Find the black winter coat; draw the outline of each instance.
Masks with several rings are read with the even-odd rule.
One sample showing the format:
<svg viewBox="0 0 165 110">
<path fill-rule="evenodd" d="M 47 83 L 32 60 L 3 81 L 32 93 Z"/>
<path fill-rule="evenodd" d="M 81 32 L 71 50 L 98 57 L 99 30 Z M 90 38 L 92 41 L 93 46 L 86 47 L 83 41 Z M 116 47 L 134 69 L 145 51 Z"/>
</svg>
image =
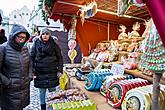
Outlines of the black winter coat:
<svg viewBox="0 0 165 110">
<path fill-rule="evenodd" d="M 1 107 L 5 108 L 7 110 L 18 110 L 23 108 L 27 106 L 30 102 L 30 82 L 31 72 L 32 74 L 30 67 L 31 67 L 30 62 L 30 56 L 27 48 L 26 47 L 18 48 L 20 47 L 15 44 L 14 45 L 12 41 L 15 39 L 16 35 L 22 32 L 26 33 L 28 38 L 27 39 L 29 38 L 29 35 L 26 29 L 23 27 L 19 25 L 16 25 L 12 30 L 10 36 L 9 42 L 7 42 L 1 45 L 0 48 L 0 81 L 2 88 L 2 92 L 0 95 L 0 97 Z"/>
<path fill-rule="evenodd" d="M 35 41 L 32 47 L 31 52 L 31 56 L 33 63 L 33 67 L 35 71 L 35 74 L 36 78 L 34 80 L 34 86 L 38 88 L 46 88 L 57 87 L 55 86 L 59 85 L 59 78 L 57 76 L 57 72 L 63 72 L 63 58 L 62 56 L 60 47 L 57 45 L 52 37 L 50 37 L 49 41 L 46 43 L 45 43 L 39 38 Z"/>
</svg>

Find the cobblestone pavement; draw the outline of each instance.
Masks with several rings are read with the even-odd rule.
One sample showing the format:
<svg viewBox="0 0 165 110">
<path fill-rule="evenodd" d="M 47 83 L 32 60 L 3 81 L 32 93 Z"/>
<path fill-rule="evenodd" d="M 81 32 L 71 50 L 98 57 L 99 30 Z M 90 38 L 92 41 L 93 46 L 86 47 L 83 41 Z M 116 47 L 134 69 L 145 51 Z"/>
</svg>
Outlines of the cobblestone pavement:
<svg viewBox="0 0 165 110">
<path fill-rule="evenodd" d="M 39 90 L 38 89 L 34 87 L 34 83 L 32 80 L 30 87 L 30 104 L 23 110 L 40 110 L 40 106 L 39 95 Z"/>
</svg>

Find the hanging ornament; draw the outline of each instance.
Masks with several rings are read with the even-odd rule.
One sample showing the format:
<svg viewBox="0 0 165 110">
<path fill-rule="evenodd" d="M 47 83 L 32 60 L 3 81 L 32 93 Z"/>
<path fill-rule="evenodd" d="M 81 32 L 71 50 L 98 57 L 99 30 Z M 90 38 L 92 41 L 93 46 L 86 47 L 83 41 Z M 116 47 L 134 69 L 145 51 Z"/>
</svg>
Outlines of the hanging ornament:
<svg viewBox="0 0 165 110">
<path fill-rule="evenodd" d="M 76 30 L 72 29 L 70 29 L 68 33 L 68 40 L 72 39 L 76 39 Z"/>
<path fill-rule="evenodd" d="M 145 6 L 144 5 L 143 1 L 145 0 L 118 0 L 118 12 L 117 12 L 119 16 L 121 16 L 125 14 L 130 7 L 131 5 L 135 5 L 139 7 Z"/>
<path fill-rule="evenodd" d="M 130 0 L 118 0 L 118 10 L 117 11 L 118 15 L 124 15 L 130 6 L 129 1 Z"/>
<path fill-rule="evenodd" d="M 69 49 L 72 50 L 76 47 L 76 41 L 74 39 L 70 39 L 72 40 L 69 40 L 68 45 Z"/>
<path fill-rule="evenodd" d="M 75 49 L 71 50 L 69 50 L 68 53 L 68 55 L 70 59 L 72 64 L 74 63 L 74 60 L 77 55 L 77 53 Z"/>
<path fill-rule="evenodd" d="M 72 39 L 76 39 L 76 29 L 77 21 L 76 16 L 73 16 L 71 20 L 71 27 L 68 33 L 68 40 Z"/>
<path fill-rule="evenodd" d="M 94 16 L 97 12 L 97 4 L 95 0 L 92 1 L 92 2 L 87 5 L 86 4 L 83 8 L 82 6 L 80 10 L 79 9 L 80 13 L 80 16 L 82 24 L 83 25 L 85 18 L 89 18 Z"/>
<path fill-rule="evenodd" d="M 132 3 L 137 6 L 140 7 L 144 6 L 145 5 L 143 1 L 145 0 L 132 0 Z"/>
</svg>

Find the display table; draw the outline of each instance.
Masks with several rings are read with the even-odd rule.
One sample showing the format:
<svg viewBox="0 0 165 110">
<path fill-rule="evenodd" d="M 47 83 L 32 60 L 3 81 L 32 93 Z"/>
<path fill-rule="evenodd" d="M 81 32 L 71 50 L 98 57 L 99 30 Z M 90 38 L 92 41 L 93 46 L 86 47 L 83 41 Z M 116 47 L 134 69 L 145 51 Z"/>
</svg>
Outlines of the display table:
<svg viewBox="0 0 165 110">
<path fill-rule="evenodd" d="M 105 97 L 100 94 L 99 91 L 87 91 L 84 87 L 84 81 L 78 81 L 75 77 L 71 77 L 70 80 L 70 86 L 73 87 L 78 87 L 83 91 L 84 91 L 89 98 L 94 101 L 97 106 L 98 110 L 119 110 L 121 109 L 116 109 L 110 106 L 106 101 Z"/>
</svg>

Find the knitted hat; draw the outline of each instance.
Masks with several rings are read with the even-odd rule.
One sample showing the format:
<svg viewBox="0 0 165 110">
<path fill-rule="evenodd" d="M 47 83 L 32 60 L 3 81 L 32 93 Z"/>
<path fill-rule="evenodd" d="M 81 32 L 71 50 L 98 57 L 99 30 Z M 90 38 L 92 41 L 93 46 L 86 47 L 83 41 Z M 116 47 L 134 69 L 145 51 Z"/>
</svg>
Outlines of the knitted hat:
<svg viewBox="0 0 165 110">
<path fill-rule="evenodd" d="M 43 28 L 41 31 L 41 35 L 45 33 L 49 33 L 47 34 L 51 35 L 51 31 L 47 28 Z"/>
</svg>

